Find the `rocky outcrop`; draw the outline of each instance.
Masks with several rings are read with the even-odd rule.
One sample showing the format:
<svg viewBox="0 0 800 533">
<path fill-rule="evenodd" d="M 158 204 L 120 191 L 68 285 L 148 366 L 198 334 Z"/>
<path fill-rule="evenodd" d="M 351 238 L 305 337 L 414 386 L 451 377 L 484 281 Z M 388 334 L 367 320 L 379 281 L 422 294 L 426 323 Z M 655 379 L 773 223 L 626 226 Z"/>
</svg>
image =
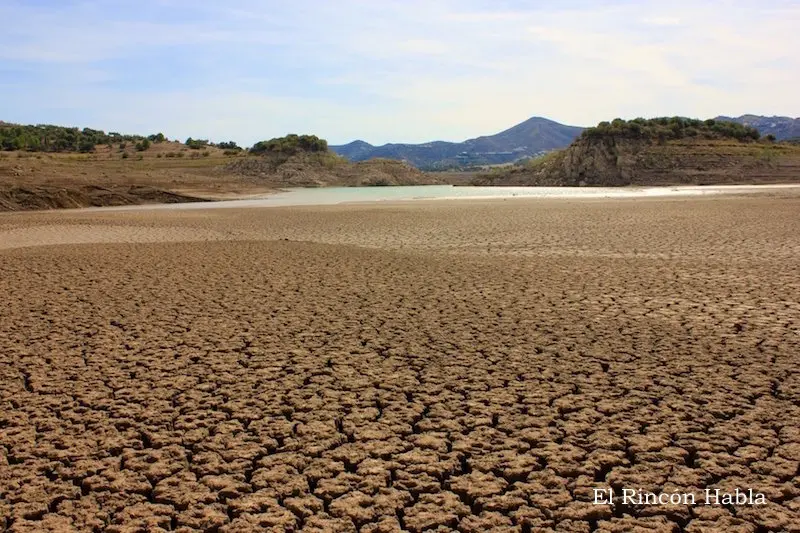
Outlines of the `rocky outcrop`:
<svg viewBox="0 0 800 533">
<path fill-rule="evenodd" d="M 575 186 L 604 186 L 757 183 L 800 181 L 800 148 L 786 143 L 748 142 L 734 140 L 686 139 L 661 142 L 653 140 L 607 136 L 581 137 L 565 150 L 549 154 L 524 166 L 482 174 L 476 177 L 472 184 L 484 185 Z"/>
</svg>

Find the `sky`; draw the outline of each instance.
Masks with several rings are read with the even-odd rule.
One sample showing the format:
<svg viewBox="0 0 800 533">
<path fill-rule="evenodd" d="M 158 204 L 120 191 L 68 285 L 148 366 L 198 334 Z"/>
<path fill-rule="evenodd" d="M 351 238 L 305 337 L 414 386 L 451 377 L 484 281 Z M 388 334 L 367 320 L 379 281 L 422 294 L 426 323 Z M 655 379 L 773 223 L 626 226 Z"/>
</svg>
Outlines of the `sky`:
<svg viewBox="0 0 800 533">
<path fill-rule="evenodd" d="M 371 143 L 453 141 L 496 133 L 535 115 L 583 127 L 608 119 L 681 115 L 700 118 L 748 113 L 800 117 L 800 0 L 663 1 L 607 0 L 524 1 L 520 0 L 297 0 L 292 2 L 258 0 L 0 0 L 0 120 L 25 124 L 46 123 L 142 134 L 162 132 L 169 138 L 207 138 L 213 141 L 233 140 L 244 146 L 288 133 L 315 134 L 337 145 L 361 138 Z"/>
</svg>

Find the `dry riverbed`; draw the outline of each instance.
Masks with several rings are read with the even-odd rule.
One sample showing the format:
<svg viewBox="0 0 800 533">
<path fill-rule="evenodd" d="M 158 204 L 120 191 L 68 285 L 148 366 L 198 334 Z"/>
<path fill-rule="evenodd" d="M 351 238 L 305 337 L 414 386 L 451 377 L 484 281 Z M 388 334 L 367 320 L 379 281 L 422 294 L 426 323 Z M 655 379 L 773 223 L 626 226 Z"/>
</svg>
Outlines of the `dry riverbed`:
<svg viewBox="0 0 800 533">
<path fill-rule="evenodd" d="M 0 530 L 19 531 L 454 531 L 570 531 L 727 532 L 800 531 L 800 195 L 779 191 L 768 196 L 638 200 L 508 200 L 294 208 L 4 214 L 0 223 Z M 754 490 L 766 496 L 764 505 L 594 504 L 596 489 L 702 494 L 706 488 Z"/>
</svg>

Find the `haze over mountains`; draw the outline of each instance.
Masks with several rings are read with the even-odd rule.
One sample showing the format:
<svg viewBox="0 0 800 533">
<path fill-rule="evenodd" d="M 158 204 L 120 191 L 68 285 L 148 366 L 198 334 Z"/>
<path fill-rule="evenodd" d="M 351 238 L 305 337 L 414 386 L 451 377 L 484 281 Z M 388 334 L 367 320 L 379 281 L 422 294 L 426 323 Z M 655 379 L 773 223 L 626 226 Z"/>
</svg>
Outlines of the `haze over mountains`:
<svg viewBox="0 0 800 533">
<path fill-rule="evenodd" d="M 345 145 L 330 146 L 331 150 L 354 161 L 376 158 L 403 159 L 421 169 L 444 169 L 448 168 L 507 163 L 555 149 L 566 147 L 583 131 L 582 127 L 564 125 L 542 117 L 533 117 L 497 134 L 470 139 L 463 142 L 452 142 L 438 141 L 420 144 L 388 144 L 377 146 L 358 140 Z"/>
<path fill-rule="evenodd" d="M 764 136 L 770 134 L 774 135 L 777 140 L 785 140 L 789 139 L 800 138 L 800 118 L 794 118 L 783 116 L 763 116 L 748 114 L 737 117 L 718 116 L 715 120 L 723 120 L 735 122 L 745 125 L 755 127 Z"/>
<path fill-rule="evenodd" d="M 404 160 L 423 170 L 433 170 L 508 163 L 540 154 L 547 151 L 564 148 L 571 144 L 585 128 L 566 125 L 541 117 L 534 117 L 494 135 L 483 136 L 461 142 L 437 141 L 419 144 L 391 143 L 376 147 L 360 139 L 344 145 L 329 146 L 331 150 L 353 161 L 362 161 L 374 158 Z M 773 134 L 778 140 L 800 138 L 800 118 L 776 116 L 771 117 L 747 114 L 737 117 L 717 116 L 715 120 L 725 120 L 755 127 L 763 135 Z"/>
</svg>

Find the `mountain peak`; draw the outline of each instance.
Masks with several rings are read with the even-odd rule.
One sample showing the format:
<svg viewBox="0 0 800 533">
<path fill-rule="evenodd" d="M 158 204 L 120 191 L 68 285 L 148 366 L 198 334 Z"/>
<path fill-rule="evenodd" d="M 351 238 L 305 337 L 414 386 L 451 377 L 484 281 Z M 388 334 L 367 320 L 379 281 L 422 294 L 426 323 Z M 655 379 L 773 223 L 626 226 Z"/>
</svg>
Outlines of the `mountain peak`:
<svg viewBox="0 0 800 533">
<path fill-rule="evenodd" d="M 469 139 L 463 142 L 453 142 L 437 141 L 418 144 L 387 144 L 376 147 L 363 142 L 356 141 L 343 145 L 329 147 L 335 152 L 354 161 L 358 161 L 375 158 L 382 158 L 404 160 L 422 169 L 440 169 L 492 164 L 507 163 L 554 149 L 566 147 L 582 132 L 583 128 L 563 125 L 543 117 L 533 116 L 523 122 L 496 134 Z"/>
</svg>

